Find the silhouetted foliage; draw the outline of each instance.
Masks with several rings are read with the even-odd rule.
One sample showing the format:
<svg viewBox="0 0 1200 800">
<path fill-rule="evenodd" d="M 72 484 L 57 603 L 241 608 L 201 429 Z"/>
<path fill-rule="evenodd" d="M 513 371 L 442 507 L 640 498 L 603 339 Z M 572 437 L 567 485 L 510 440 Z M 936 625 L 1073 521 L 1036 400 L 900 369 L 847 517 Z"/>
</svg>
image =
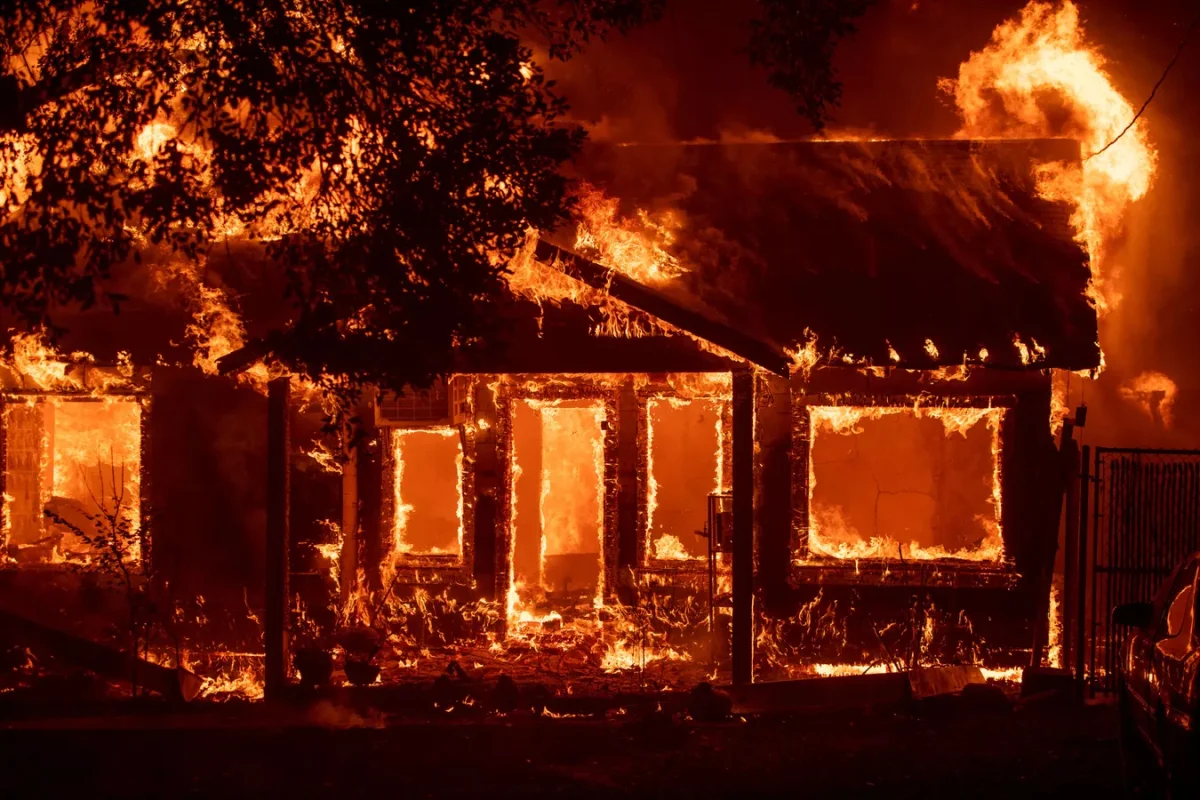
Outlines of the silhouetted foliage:
<svg viewBox="0 0 1200 800">
<path fill-rule="evenodd" d="M 816 130 L 822 131 L 830 110 L 840 103 L 842 88 L 832 64 L 834 49 L 839 40 L 856 32 L 854 21 L 874 4 L 875 0 L 758 0 L 764 14 L 752 23 L 749 50 L 752 61 L 766 69 L 771 85 L 788 93 L 796 104 L 798 112 L 807 118 Z"/>
<path fill-rule="evenodd" d="M 89 551 L 83 561 L 72 565 L 76 570 L 96 577 L 109 588 L 118 589 L 125 599 L 128 613 L 126 630 L 118 630 L 116 637 L 125 651 L 135 656 L 146 655 L 157 624 L 169 629 L 170 615 L 164 620 L 165 609 L 155 596 L 159 589 L 150 571 L 145 532 L 137 519 L 125 489 L 126 465 L 100 462 L 95 466 L 100 481 L 96 492 L 91 492 L 92 509 L 83 514 L 84 524 L 68 519 L 49 508 L 44 509 L 44 516 L 56 525 L 69 531 L 89 547 Z M 137 692 L 137 670 L 132 668 L 132 685 Z M 178 661 L 178 641 L 175 654 Z"/>
<path fill-rule="evenodd" d="M 266 344 L 289 368 L 343 387 L 365 380 L 417 381 L 445 367 L 452 345 L 481 336 L 477 309 L 500 289 L 500 272 L 529 227 L 552 228 L 567 213 L 566 185 L 557 168 L 577 150 L 583 133 L 558 124 L 565 106 L 534 63 L 527 42 L 536 40 L 552 58 L 568 58 L 591 39 L 634 26 L 657 13 L 662 0 L 416 0 L 404 4 L 354 0 L 20 0 L 5 3 L 0 26 L 0 303 L 34 326 L 51 322 L 57 307 L 122 301 L 108 283 L 115 267 L 150 251 L 202 265 L 211 249 L 238 239 L 256 245 L 287 274 L 292 324 Z"/>
</svg>

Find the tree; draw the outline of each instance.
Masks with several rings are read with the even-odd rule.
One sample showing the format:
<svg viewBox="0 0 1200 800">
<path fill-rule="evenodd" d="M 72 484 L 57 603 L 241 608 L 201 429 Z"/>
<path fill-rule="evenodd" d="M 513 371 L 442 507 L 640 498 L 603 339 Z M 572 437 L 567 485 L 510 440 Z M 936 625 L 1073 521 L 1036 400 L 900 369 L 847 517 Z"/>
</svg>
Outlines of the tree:
<svg viewBox="0 0 1200 800">
<path fill-rule="evenodd" d="M 799 113 L 807 118 L 816 130 L 823 130 L 831 108 L 840 104 L 842 88 L 832 64 L 834 49 L 839 40 L 856 32 L 854 23 L 876 0 L 758 0 L 764 15 L 752 22 L 749 49 L 751 60 L 767 70 L 769 83 L 792 96 Z"/>
<path fill-rule="evenodd" d="M 32 326 L 52 325 L 57 308 L 123 301 L 109 282 L 114 270 L 154 251 L 200 266 L 213 248 L 235 241 L 257 246 L 287 277 L 290 324 L 264 343 L 286 367 L 335 389 L 350 390 L 362 381 L 419 382 L 445 366 L 453 346 L 482 334 L 476 306 L 501 290 L 501 271 L 530 228 L 551 228 L 567 214 L 566 183 L 557 170 L 579 147 L 583 134 L 558 124 L 565 107 L 522 42 L 539 40 L 553 58 L 568 58 L 591 39 L 635 26 L 657 13 L 662 0 L 420 0 L 399 4 L 375 0 L 8 0 L 0 19 L 0 303 Z"/>
</svg>

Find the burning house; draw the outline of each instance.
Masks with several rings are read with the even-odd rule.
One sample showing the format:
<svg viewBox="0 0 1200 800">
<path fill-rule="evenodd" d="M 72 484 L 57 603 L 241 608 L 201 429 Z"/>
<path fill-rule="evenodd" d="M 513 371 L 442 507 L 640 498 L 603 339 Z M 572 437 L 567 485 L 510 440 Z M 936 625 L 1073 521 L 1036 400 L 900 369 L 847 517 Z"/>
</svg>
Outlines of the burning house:
<svg viewBox="0 0 1200 800">
<path fill-rule="evenodd" d="M 264 667 L 278 679 L 316 652 L 339 651 L 351 680 L 388 682 L 440 674 L 450 659 L 577 680 L 685 683 L 712 676 L 737 681 L 944 663 L 1016 668 L 1044 644 L 1062 489 L 1054 436 L 1065 412 L 1054 403 L 1054 372 L 1095 370 L 1099 363 L 1096 314 L 1087 297 L 1089 262 L 1069 222 L 1071 208 L 1037 191 L 1037 165 L 1078 162 L 1078 144 L 1063 140 L 961 140 L 596 147 L 577 165 L 584 184 L 578 228 L 534 236 L 510 267 L 508 298 L 489 309 L 496 336 L 459 351 L 454 371 L 429 390 L 375 396 L 339 431 L 324 432 L 312 388 L 292 386 L 243 355 L 241 323 L 214 327 L 226 340 L 197 347 L 194 366 L 133 367 L 153 358 L 127 355 L 111 370 L 18 350 L 6 376 L 3 448 L 6 547 L 4 608 L 48 620 L 29 609 L 63 588 L 62 565 L 90 559 L 80 537 L 117 502 L 136 511 L 147 552 L 123 555 L 152 562 L 193 636 L 189 666 L 220 656 L 221 685 L 253 692 Z M 194 313 L 222 320 L 220 297 L 193 290 Z M 146 314 L 121 322 L 146 331 Z"/>
<path fill-rule="evenodd" d="M 1053 403 L 1054 370 L 1088 371 L 1100 363 L 1086 254 L 1074 238 L 1066 205 L 1041 198 L 1035 190 L 1035 164 L 1078 160 L 1077 144 L 1050 141 L 848 142 L 624 147 L 592 151 L 581 170 L 592 187 L 578 230 L 541 236 L 512 266 L 512 300 L 496 308 L 498 338 L 462 352 L 456 372 L 430 393 L 380 398 L 374 408 L 378 468 L 355 469 L 353 491 L 379 502 L 352 504 L 360 535 L 341 539 L 364 557 L 340 558 L 343 594 L 365 620 L 379 614 L 378 593 L 422 606 L 417 649 L 460 645 L 482 630 L 429 613 L 428 604 L 492 603 L 487 613 L 472 612 L 495 653 L 519 644 L 606 672 L 665 660 L 764 678 L 823 670 L 893 668 L 920 663 L 979 663 L 998 668 L 1023 665 L 1045 625 L 1062 492 L 1054 435 L 1065 411 Z"/>
</svg>

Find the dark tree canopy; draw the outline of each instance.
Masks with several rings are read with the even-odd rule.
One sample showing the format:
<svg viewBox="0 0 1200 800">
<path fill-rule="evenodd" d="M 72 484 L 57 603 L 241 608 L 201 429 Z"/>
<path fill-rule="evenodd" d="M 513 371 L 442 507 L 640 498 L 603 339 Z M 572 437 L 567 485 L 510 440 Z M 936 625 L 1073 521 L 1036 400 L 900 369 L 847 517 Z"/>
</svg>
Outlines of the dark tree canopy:
<svg viewBox="0 0 1200 800">
<path fill-rule="evenodd" d="M 455 343 L 480 335 L 474 307 L 496 293 L 505 263 L 529 227 L 554 227 L 568 210 L 559 166 L 575 152 L 583 135 L 557 123 L 565 107 L 521 42 L 543 42 L 552 58 L 566 58 L 591 39 L 639 24 L 659 10 L 656 0 L 415 0 L 403 4 L 374 0 L 17 0 L 1 4 L 0 38 L 0 304 L 34 326 L 52 322 L 55 308 L 121 301 L 108 284 L 114 269 L 153 252 L 201 266 L 210 250 L 234 240 L 256 246 L 288 276 L 291 324 L 266 344 L 284 364 L 300 373 L 341 383 L 419 381 L 444 366 Z"/>
<path fill-rule="evenodd" d="M 796 104 L 798 111 L 819 131 L 823 129 L 831 109 L 840 103 L 842 88 L 832 64 L 834 50 L 839 40 L 856 32 L 855 22 L 876 0 L 759 0 L 763 15 L 752 22 L 749 50 L 752 61 L 766 69 L 770 84 L 788 93 Z"/>
</svg>

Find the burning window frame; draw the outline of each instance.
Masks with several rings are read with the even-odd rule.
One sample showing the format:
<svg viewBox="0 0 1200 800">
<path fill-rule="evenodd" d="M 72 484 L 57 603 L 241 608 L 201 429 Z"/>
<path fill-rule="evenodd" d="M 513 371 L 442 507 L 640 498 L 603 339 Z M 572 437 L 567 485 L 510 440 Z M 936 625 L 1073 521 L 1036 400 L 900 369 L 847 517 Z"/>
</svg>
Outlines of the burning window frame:
<svg viewBox="0 0 1200 800">
<path fill-rule="evenodd" d="M 149 435 L 152 407 L 149 371 L 132 368 L 122 369 L 98 366 L 87 362 L 73 365 L 70 370 L 70 386 L 44 388 L 14 372 L 8 371 L 0 385 L 0 497 L 6 498 L 9 469 L 7 424 L 8 406 L 47 403 L 101 403 L 114 399 L 138 404 L 138 518 L 141 540 L 145 545 L 136 558 L 144 562 L 152 557 L 150 441 Z M 22 570 L 59 570 L 83 562 L 63 557 L 24 562 L 10 557 L 8 502 L 4 498 L 0 510 L 0 568 L 14 568 Z"/>
<path fill-rule="evenodd" d="M 731 491 L 733 463 L 732 391 L 728 373 L 679 373 L 670 375 L 667 379 L 641 388 L 637 392 L 637 511 L 636 562 L 640 570 L 651 572 L 707 572 L 708 564 L 706 557 L 679 559 L 665 559 L 657 557 L 651 529 L 652 522 L 651 505 L 652 471 L 650 403 L 656 401 L 698 401 L 718 404 L 721 428 L 721 482 L 727 493 Z"/>
<path fill-rule="evenodd" d="M 380 430 L 380 521 L 384 546 L 380 566 L 386 576 L 398 575 L 399 583 L 434 581 L 446 583 L 469 584 L 474 581 L 476 463 L 480 426 L 475 422 L 474 393 L 479 379 L 473 376 L 455 375 L 445 380 L 448 388 L 446 413 L 433 418 L 420 407 L 419 399 L 406 403 L 405 417 L 388 419 L 377 412 L 376 423 Z M 396 485 L 395 436 L 411 431 L 425 431 L 447 435 L 453 430 L 459 439 L 460 457 L 458 468 L 460 521 L 459 553 L 454 554 L 395 552 L 393 539 L 396 522 Z"/>
<path fill-rule="evenodd" d="M 864 570 L 869 573 L 903 573 L 907 566 L 925 572 L 934 564 L 938 572 L 1000 572 L 1011 576 L 1013 566 L 1008 550 L 1008 533 L 1005 525 L 1012 500 L 1006 477 L 1007 448 L 1013 437 L 1014 413 L 1019 398 L 1012 395 L 932 395 L 924 394 L 885 395 L 809 394 L 797 393 L 793 397 L 791 466 L 792 470 L 792 517 L 790 550 L 791 564 L 790 577 L 793 584 L 811 583 L 810 571 L 842 571 L 858 577 Z M 813 465 L 811 459 L 814 437 L 813 408 L 856 407 L 870 409 L 940 408 L 945 409 L 994 409 L 999 416 L 994 462 L 995 483 L 992 494 L 998 494 L 997 521 L 1001 543 L 1000 553 L 994 558 L 969 559 L 950 556 L 931 558 L 872 557 L 846 558 L 809 552 L 811 490 Z"/>
<path fill-rule="evenodd" d="M 600 424 L 603 437 L 603 513 L 601 586 L 596 594 L 607 599 L 618 590 L 619 558 L 618 502 L 619 462 L 618 456 L 619 398 L 625 375 L 555 373 L 504 375 L 491 383 L 496 400 L 498 434 L 496 452 L 501 477 L 497 513 L 496 540 L 496 597 L 510 597 L 508 617 L 512 613 L 513 559 L 516 532 L 514 528 L 515 472 L 512 467 L 514 403 L 524 401 L 596 401 L 604 406 L 604 417 Z"/>
</svg>

